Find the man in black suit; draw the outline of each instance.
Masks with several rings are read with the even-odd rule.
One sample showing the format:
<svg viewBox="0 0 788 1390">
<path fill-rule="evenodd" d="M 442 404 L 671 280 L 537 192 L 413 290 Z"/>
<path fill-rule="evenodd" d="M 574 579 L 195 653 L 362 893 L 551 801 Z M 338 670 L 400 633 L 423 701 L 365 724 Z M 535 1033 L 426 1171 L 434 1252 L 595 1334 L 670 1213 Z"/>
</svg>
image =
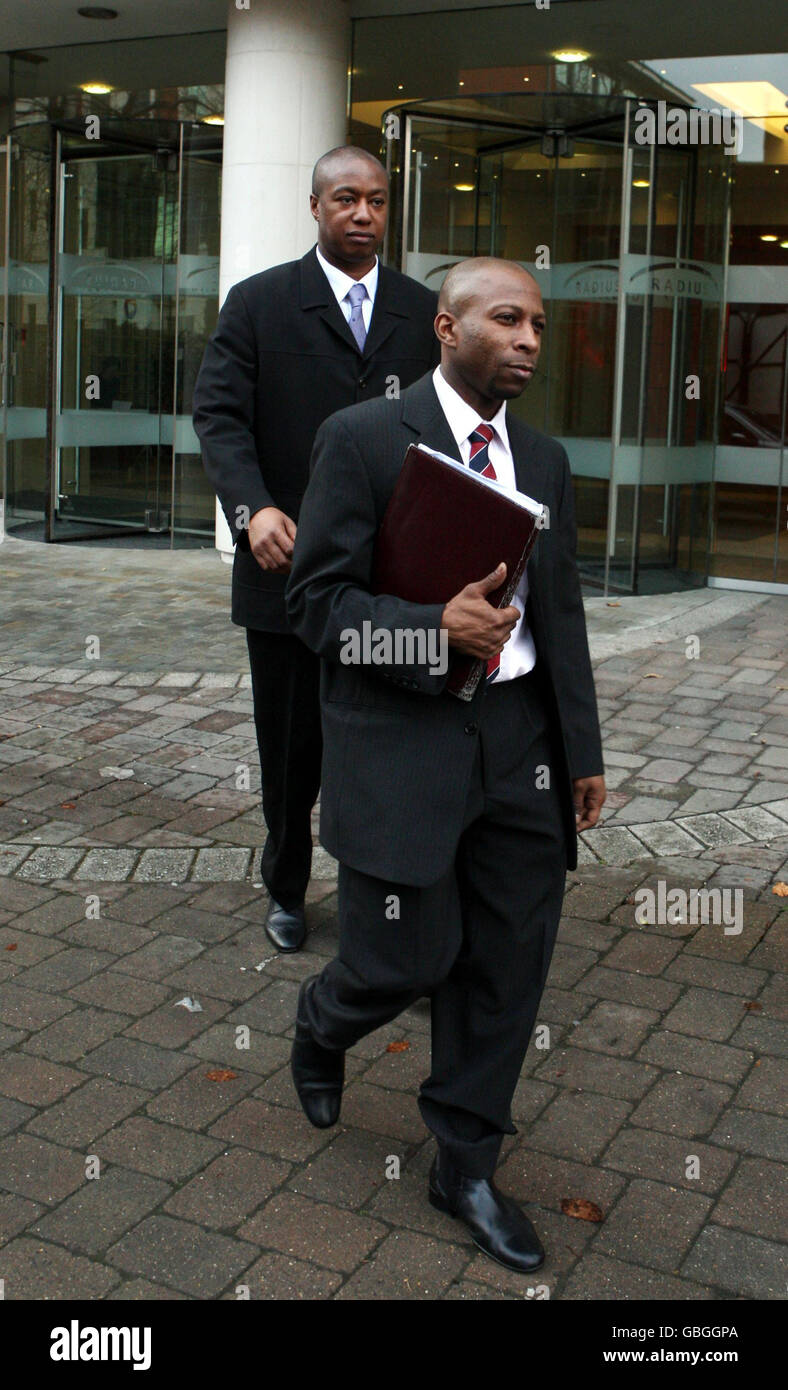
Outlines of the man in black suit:
<svg viewBox="0 0 788 1390">
<path fill-rule="evenodd" d="M 600 732 L 575 552 L 576 531 L 570 470 L 563 446 L 506 414 L 506 400 L 520 394 L 536 368 L 545 319 L 539 289 L 530 274 L 509 262 L 485 258 L 459 263 L 444 280 L 435 327 L 441 343 L 441 365 L 393 401 L 378 401 L 339 412 L 319 430 L 286 597 L 293 628 L 323 660 L 324 757 L 320 840 L 339 861 L 339 953 L 299 994 L 292 1067 L 296 1089 L 311 1123 L 328 1127 L 339 1115 L 346 1049 L 426 994 L 431 995 L 432 1069 L 418 1096 L 422 1115 L 439 1142 L 428 1191 L 433 1205 L 465 1220 L 477 1245 L 510 1268 L 528 1272 L 540 1266 L 545 1254 L 529 1219 L 491 1182 L 504 1133 L 513 1133 L 510 1106 L 544 986 L 560 917 L 566 871 L 577 863 L 576 832 L 596 824 L 605 796 Z M 471 583 L 445 605 L 419 605 L 371 592 L 375 539 L 409 444 L 418 441 L 546 504 L 549 513 L 511 607 L 495 611 L 484 596 L 501 584 L 505 566 Z M 433 659 L 442 630 L 451 648 L 486 661 L 485 678 L 467 704 L 449 693 Z M 376 642 L 377 665 L 346 664 L 350 637 L 366 624 L 394 635 L 408 630 L 427 633 L 422 652 Z"/>
<path fill-rule="evenodd" d="M 263 807 L 268 833 L 260 870 L 271 899 L 266 925 L 267 935 L 280 950 L 299 950 L 305 937 L 304 901 L 312 857 L 311 813 L 320 787 L 321 744 L 318 659 L 291 631 L 285 611 L 284 591 L 313 442 L 318 426 L 335 410 L 387 392 L 391 395 L 408 386 L 439 359 L 433 327 L 437 296 L 416 282 L 378 263 L 377 250 L 384 235 L 388 203 L 387 173 L 378 160 L 359 148 L 341 147 L 325 154 L 315 165 L 310 206 L 318 227 L 318 245 L 301 259 L 255 275 L 231 288 L 204 356 L 194 395 L 194 423 L 202 445 L 204 466 L 220 500 L 236 545 L 232 581 L 232 621 L 246 628 L 262 779 Z"/>
</svg>

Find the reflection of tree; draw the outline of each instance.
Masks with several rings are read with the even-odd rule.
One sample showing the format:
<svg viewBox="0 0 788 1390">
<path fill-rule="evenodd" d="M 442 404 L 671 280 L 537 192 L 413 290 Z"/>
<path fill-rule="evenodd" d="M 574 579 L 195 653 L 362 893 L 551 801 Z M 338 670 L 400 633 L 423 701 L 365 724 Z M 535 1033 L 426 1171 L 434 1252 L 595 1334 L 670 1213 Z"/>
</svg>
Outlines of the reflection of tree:
<svg viewBox="0 0 788 1390">
<path fill-rule="evenodd" d="M 786 346 L 786 312 L 783 306 L 767 304 L 750 305 L 731 305 L 728 329 L 728 343 L 731 343 L 731 324 L 738 325 L 738 353 L 734 356 L 729 349 L 725 385 L 725 401 L 748 408 L 748 413 L 779 431 L 782 407 L 781 402 Z M 756 372 L 761 393 L 766 387 L 767 409 L 754 410 L 751 400 L 755 392 L 755 376 Z M 770 318 L 778 320 L 772 332 L 766 330 L 764 321 Z M 758 339 L 768 338 L 764 346 L 758 348 Z"/>
</svg>

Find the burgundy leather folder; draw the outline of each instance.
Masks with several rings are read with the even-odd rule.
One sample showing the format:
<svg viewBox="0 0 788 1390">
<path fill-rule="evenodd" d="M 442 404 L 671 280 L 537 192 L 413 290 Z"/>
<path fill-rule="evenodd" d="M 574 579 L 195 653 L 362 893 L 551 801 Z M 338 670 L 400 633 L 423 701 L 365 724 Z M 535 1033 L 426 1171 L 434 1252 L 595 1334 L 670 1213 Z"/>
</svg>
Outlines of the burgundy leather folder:
<svg viewBox="0 0 788 1390">
<path fill-rule="evenodd" d="M 408 601 L 423 604 L 446 603 L 469 583 L 483 579 L 503 560 L 508 568 L 505 583 L 488 595 L 488 601 L 496 608 L 510 605 L 541 526 L 543 507 L 520 492 L 515 496 L 444 455 L 413 444 L 407 450 L 401 471 L 380 526 L 374 558 L 373 593 L 387 593 Z M 445 689 L 464 700 L 470 700 L 487 668 L 484 661 L 453 651 Z"/>
</svg>

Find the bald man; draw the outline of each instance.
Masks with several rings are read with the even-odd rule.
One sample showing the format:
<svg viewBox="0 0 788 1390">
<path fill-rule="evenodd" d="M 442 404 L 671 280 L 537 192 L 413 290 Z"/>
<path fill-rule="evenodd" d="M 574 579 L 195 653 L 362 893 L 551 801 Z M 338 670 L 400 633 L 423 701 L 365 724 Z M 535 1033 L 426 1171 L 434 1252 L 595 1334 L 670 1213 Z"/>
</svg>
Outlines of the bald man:
<svg viewBox="0 0 788 1390">
<path fill-rule="evenodd" d="M 484 258 L 461 263 L 448 272 L 434 325 L 441 347 L 441 365 L 394 399 L 340 411 L 319 430 L 286 595 L 294 631 L 322 658 L 324 751 L 320 840 L 338 860 L 339 952 L 318 975 L 304 982 L 298 1002 L 291 1071 L 302 1106 L 314 1125 L 331 1126 L 340 1114 L 345 1052 L 366 1034 L 395 1018 L 425 994 L 431 999 L 432 1065 L 418 1097 L 422 1116 L 438 1142 L 428 1193 L 433 1206 L 464 1221 L 479 1248 L 508 1267 L 527 1273 L 541 1266 L 545 1252 L 529 1219 L 492 1181 L 503 1137 L 514 1132 L 510 1108 L 548 971 L 561 911 L 566 870 L 577 863 L 576 833 L 596 824 L 605 795 L 600 733 L 575 552 L 576 536 L 570 468 L 562 445 L 507 415 L 506 401 L 521 394 L 537 367 L 545 318 L 539 287 L 528 273 L 509 262 Z M 549 514 L 512 605 L 498 611 L 485 598 L 504 578 L 503 568 L 475 577 L 445 605 L 419 605 L 371 592 L 375 540 L 409 445 L 418 441 L 547 505 Z M 452 650 L 487 661 L 485 676 L 469 704 L 451 695 L 430 654 L 440 650 L 441 633 Z M 375 644 L 375 665 L 346 664 L 348 634 L 362 633 L 368 630 L 424 631 L 423 659 L 397 664 L 403 643 Z"/>
<path fill-rule="evenodd" d="M 311 815 L 320 787 L 321 742 L 318 659 L 291 630 L 285 610 L 284 592 L 315 433 L 323 420 L 342 407 L 408 386 L 439 359 L 433 328 L 437 297 L 418 283 L 380 264 L 377 253 L 385 231 L 388 206 L 387 173 L 377 158 L 350 145 L 329 150 L 314 166 L 310 207 L 317 226 L 317 244 L 302 259 L 256 274 L 231 288 L 207 347 L 194 393 L 194 423 L 202 445 L 203 463 L 223 508 L 235 545 L 232 587 L 232 621 L 246 629 L 261 772 L 263 811 L 268 833 L 259 871 L 270 897 L 265 931 L 279 951 L 298 951 L 306 937 L 305 902 L 312 857 Z"/>
</svg>

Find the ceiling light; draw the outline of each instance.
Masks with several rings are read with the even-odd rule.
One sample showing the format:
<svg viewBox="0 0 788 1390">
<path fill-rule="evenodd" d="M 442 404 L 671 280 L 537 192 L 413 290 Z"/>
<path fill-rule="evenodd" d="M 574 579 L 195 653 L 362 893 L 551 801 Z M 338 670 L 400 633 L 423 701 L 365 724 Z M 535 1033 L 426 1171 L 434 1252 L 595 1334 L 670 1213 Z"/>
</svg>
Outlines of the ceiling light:
<svg viewBox="0 0 788 1390">
<path fill-rule="evenodd" d="M 728 82 L 692 84 L 694 89 L 710 97 L 721 106 L 726 107 L 740 114 L 761 128 L 782 138 L 782 124 L 785 119 L 786 94 L 769 81 L 734 81 Z M 781 126 L 779 132 L 774 123 L 779 119 Z"/>
<path fill-rule="evenodd" d="M 114 89 L 111 85 L 100 82 L 87 82 L 80 85 L 80 89 L 87 94 L 92 95 L 103 95 L 111 93 Z"/>
<path fill-rule="evenodd" d="M 469 191 L 473 191 L 475 186 L 474 184 L 464 184 L 460 183 L 454 185 L 455 190 L 463 192 Z"/>
<path fill-rule="evenodd" d="M 573 63 L 585 61 L 590 56 L 587 51 L 576 49 L 563 49 L 554 52 L 552 56 L 559 62 L 569 63 Z"/>
<path fill-rule="evenodd" d="M 637 179 L 633 181 L 632 186 L 636 188 L 648 188 L 650 185 L 650 181 L 643 179 Z"/>
<path fill-rule="evenodd" d="M 785 240 L 780 242 L 780 247 L 783 249 L 788 249 L 788 240 Z"/>
<path fill-rule="evenodd" d="M 212 114 L 201 118 L 201 123 L 213 126 L 224 126 L 225 120 L 223 114 Z"/>
<path fill-rule="evenodd" d="M 777 235 L 771 234 L 762 234 L 759 239 L 765 242 L 776 242 L 778 239 Z"/>
</svg>

